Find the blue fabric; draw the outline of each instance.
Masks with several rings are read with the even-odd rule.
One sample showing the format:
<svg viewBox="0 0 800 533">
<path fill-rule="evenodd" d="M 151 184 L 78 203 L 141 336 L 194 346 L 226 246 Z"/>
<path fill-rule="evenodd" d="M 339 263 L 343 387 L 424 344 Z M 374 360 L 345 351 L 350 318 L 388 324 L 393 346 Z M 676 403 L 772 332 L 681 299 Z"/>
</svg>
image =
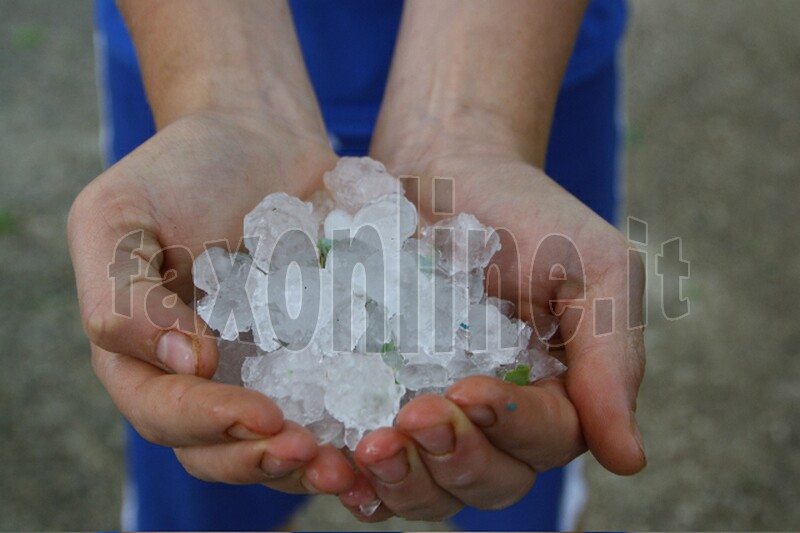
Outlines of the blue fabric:
<svg viewBox="0 0 800 533">
<path fill-rule="evenodd" d="M 467 507 L 451 519 L 458 529 L 466 531 L 558 531 L 558 519 L 564 480 L 563 469 L 557 468 L 538 474 L 534 487 L 524 498 L 515 504 L 501 511 L 482 511 Z"/>
<path fill-rule="evenodd" d="M 607 65 L 579 84 L 562 88 L 555 111 L 546 160 L 545 170 L 552 178 L 611 224 L 616 224 L 619 194 L 618 168 L 620 135 L 619 112 L 619 75 L 616 61 L 612 59 Z"/>
<path fill-rule="evenodd" d="M 96 41 L 98 61 L 97 69 L 101 93 L 101 102 L 104 122 L 102 126 L 104 158 L 107 164 L 113 164 L 152 136 L 156 130 L 153 118 L 147 100 L 133 45 L 126 28 L 113 0 L 107 1 L 100 0 L 95 2 L 95 15 L 97 30 L 97 37 Z"/>
<path fill-rule="evenodd" d="M 318 96 L 326 124 L 345 145 L 351 144 L 351 139 L 369 137 L 377 117 L 395 43 L 403 1 L 347 0 L 343 2 L 321 2 L 317 0 L 291 0 L 290 5 L 309 74 Z"/>
<path fill-rule="evenodd" d="M 306 497 L 282 493 L 260 486 L 238 486 L 200 481 L 189 475 L 179 463 L 171 449 L 151 444 L 140 437 L 132 427 L 126 424 L 127 447 L 126 452 L 128 484 L 135 492 L 134 498 L 137 503 L 136 524 L 122 524 L 143 531 L 261 531 L 275 529 L 287 523 L 292 514 Z"/>
<path fill-rule="evenodd" d="M 557 104 L 548 154 L 546 171 L 564 187 L 608 221 L 615 222 L 617 205 L 618 106 L 617 93 L 616 49 L 624 28 L 625 10 L 624 0 L 595 0 L 591 3 Z M 292 8 L 306 60 L 328 127 L 337 140 L 340 155 L 365 154 L 382 95 L 402 4 L 395 0 L 380 3 L 362 0 L 332 3 L 309 0 L 293 0 Z M 135 528 L 142 530 L 269 530 L 283 525 L 306 497 L 278 493 L 260 486 L 230 486 L 199 481 L 186 474 L 170 450 L 146 442 L 128 426 L 127 465 L 137 512 Z M 95 0 L 98 35 L 98 64 L 103 100 L 106 162 L 112 165 L 154 134 L 155 128 L 142 85 L 134 50 L 113 0 Z M 520 502 L 502 511 L 490 512 L 465 509 L 453 519 L 463 530 L 556 530 L 564 472 L 556 469 L 540 474 L 532 491 Z"/>
<path fill-rule="evenodd" d="M 348 146 L 350 139 L 369 137 L 375 122 L 382 97 L 397 33 L 402 6 L 402 0 L 339 0 L 335 2 L 315 0 L 291 0 L 290 4 L 310 77 L 314 85 L 327 126 Z M 612 60 L 624 31 L 627 13 L 625 0 L 593 0 L 587 9 L 563 85 L 569 87 L 591 77 Z M 96 0 L 97 27 L 108 39 L 109 55 L 133 70 L 138 70 L 135 52 L 122 19 L 113 0 Z"/>
</svg>

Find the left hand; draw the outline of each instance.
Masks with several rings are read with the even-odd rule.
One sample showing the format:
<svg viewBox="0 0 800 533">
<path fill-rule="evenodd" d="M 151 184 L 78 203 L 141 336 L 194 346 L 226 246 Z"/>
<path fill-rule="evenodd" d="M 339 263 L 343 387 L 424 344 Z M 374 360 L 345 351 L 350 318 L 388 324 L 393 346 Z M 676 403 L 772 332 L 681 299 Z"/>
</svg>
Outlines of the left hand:
<svg viewBox="0 0 800 533">
<path fill-rule="evenodd" d="M 634 415 L 637 394 L 644 367 L 642 330 L 628 328 L 625 302 L 639 310 L 643 285 L 641 265 L 635 264 L 630 281 L 634 301 L 628 302 L 627 241 L 613 228 L 539 170 L 515 156 L 498 151 L 465 157 L 431 157 L 423 150 L 405 159 L 419 162 L 415 165 L 400 166 L 389 163 L 391 173 L 421 176 L 420 196 L 416 200 L 423 216 L 433 217 L 428 176 L 454 177 L 455 211 L 473 213 L 486 225 L 506 229 L 517 247 L 505 245 L 493 262 L 499 267 L 502 297 L 523 303 L 518 308 L 523 319 L 549 311 L 552 302 L 560 316 L 560 336 L 564 343 L 561 359 L 569 366 L 565 375 L 522 387 L 487 377 L 469 377 L 453 385 L 444 397 L 422 396 L 407 404 L 399 414 L 396 427 L 377 430 L 365 436 L 354 454 L 360 474 L 352 489 L 339 498 L 361 521 L 380 521 L 394 514 L 411 519 L 444 519 L 456 513 L 464 504 L 482 509 L 501 509 L 519 500 L 532 488 L 537 472 L 564 465 L 589 448 L 606 468 L 623 476 L 639 472 L 646 462 Z M 595 337 L 593 300 L 612 297 L 616 303 L 613 334 Z M 563 246 L 545 251 L 544 260 L 531 264 L 541 240 L 553 233 L 568 237 L 578 254 Z M 358 507 L 380 498 L 382 504 L 374 514 L 366 517 Z M 552 279 L 550 266 L 561 263 L 568 279 Z M 465 148 L 454 153 L 478 153 Z"/>
<path fill-rule="evenodd" d="M 360 519 L 366 521 L 383 520 L 395 514 L 413 520 L 443 520 L 453 515 L 466 505 L 482 509 L 502 509 L 522 498 L 533 486 L 537 472 L 565 464 L 585 450 L 577 413 L 567 396 L 562 381 L 554 377 L 524 388 L 493 378 L 480 376 L 463 379 L 448 391 L 446 397 L 430 396 L 418 397 L 403 408 L 399 416 L 396 428 L 383 428 L 368 434 L 357 447 L 355 460 L 361 473 L 352 489 L 339 498 Z M 377 498 L 382 501 L 381 507 L 371 516 L 364 515 L 358 507 Z"/>
</svg>

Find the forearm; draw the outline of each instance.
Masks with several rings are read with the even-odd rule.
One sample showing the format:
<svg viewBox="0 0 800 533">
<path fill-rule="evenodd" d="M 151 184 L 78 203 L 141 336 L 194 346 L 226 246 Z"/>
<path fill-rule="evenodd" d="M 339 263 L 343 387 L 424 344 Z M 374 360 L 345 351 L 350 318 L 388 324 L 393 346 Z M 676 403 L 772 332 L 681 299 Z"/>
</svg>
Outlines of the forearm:
<svg viewBox="0 0 800 533">
<path fill-rule="evenodd" d="M 538 166 L 543 166 L 552 116 L 560 85 L 571 53 L 587 0 L 508 0 L 497 2 L 488 0 L 423 2 L 419 0 L 407 0 L 394 60 L 372 148 L 376 157 L 390 160 L 419 157 L 421 151 L 443 153 L 456 151 L 479 140 L 482 150 L 510 150 Z"/>
<path fill-rule="evenodd" d="M 283 1 L 266 2 L 239 0 L 218 1 L 210 0 L 119 0 L 119 5 L 135 44 L 149 101 L 159 129 L 180 117 L 195 112 L 212 110 L 285 120 L 306 131 L 324 134 L 324 128 L 314 94 L 307 75 L 287 3 Z"/>
</svg>

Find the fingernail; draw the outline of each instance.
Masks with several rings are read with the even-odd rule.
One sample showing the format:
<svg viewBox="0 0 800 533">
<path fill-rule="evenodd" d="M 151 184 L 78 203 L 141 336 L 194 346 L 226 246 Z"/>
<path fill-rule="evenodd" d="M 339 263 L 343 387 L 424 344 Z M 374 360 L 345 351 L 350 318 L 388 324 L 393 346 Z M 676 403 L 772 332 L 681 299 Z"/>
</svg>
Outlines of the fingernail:
<svg viewBox="0 0 800 533">
<path fill-rule="evenodd" d="M 493 425 L 497 420 L 495 413 L 490 407 L 483 405 L 464 408 L 464 411 L 472 423 L 480 427 L 485 428 Z"/>
<path fill-rule="evenodd" d="M 407 477 L 409 467 L 405 448 L 393 456 L 368 466 L 370 471 L 383 482 L 393 484 L 398 483 Z"/>
<path fill-rule="evenodd" d="M 285 476 L 301 467 L 303 463 L 298 461 L 284 460 L 271 456 L 266 456 L 261 463 L 261 469 L 269 479 L 271 479 Z M 302 477 L 301 484 L 303 479 Z"/>
<path fill-rule="evenodd" d="M 455 438 L 452 427 L 448 424 L 417 430 L 412 433 L 413 438 L 427 451 L 432 454 L 440 455 L 453 451 Z"/>
<path fill-rule="evenodd" d="M 227 431 L 228 435 L 236 439 L 241 440 L 258 440 L 263 439 L 268 435 L 261 435 L 252 431 L 241 423 L 236 423 Z"/>
<path fill-rule="evenodd" d="M 189 337 L 177 331 L 168 331 L 161 336 L 158 342 L 156 353 L 158 360 L 174 372 L 180 374 L 184 374 L 195 375 L 197 368 L 197 355 L 194 348 L 193 343 Z"/>
</svg>

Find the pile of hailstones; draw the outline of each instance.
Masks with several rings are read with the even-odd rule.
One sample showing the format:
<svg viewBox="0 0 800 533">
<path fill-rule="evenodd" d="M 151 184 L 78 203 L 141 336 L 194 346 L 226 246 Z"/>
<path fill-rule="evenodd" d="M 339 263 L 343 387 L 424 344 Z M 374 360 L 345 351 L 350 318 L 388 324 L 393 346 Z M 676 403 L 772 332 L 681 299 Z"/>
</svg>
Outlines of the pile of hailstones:
<svg viewBox="0 0 800 533">
<path fill-rule="evenodd" d="M 491 258 L 501 248 L 498 234 L 467 213 L 418 229 L 418 210 L 403 196 L 401 185 L 379 162 L 366 158 L 341 158 L 335 168 L 324 175 L 325 192 L 317 192 L 308 203 L 284 193 L 269 194 L 244 219 L 244 244 L 251 254 L 227 252 L 224 248 L 209 248 L 193 263 L 194 284 L 207 294 L 196 305 L 199 315 L 219 333 L 220 362 L 215 379 L 256 389 L 274 400 L 287 418 L 312 430 L 319 442 L 354 449 L 366 431 L 392 425 L 401 406 L 419 394 L 441 394 L 456 381 L 470 375 L 489 375 L 524 383 L 562 372 L 565 368 L 545 351 L 546 335 L 536 336 L 528 324 L 511 317 L 512 303 L 485 295 L 484 274 Z"/>
</svg>

